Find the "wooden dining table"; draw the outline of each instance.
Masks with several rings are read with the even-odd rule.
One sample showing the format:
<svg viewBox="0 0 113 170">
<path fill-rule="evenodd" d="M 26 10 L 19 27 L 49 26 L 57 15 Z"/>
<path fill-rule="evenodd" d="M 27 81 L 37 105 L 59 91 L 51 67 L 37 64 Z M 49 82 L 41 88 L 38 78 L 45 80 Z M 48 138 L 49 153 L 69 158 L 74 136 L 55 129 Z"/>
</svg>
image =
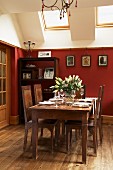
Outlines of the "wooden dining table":
<svg viewBox="0 0 113 170">
<path fill-rule="evenodd" d="M 89 115 L 92 108 L 92 105 L 88 107 L 79 107 L 64 105 L 60 105 L 57 107 L 54 105 L 35 105 L 29 108 L 30 112 L 32 115 L 32 124 L 33 122 L 32 129 L 32 157 L 35 159 L 37 159 L 38 155 L 38 119 L 42 118 L 43 119 L 50 119 L 67 120 L 81 120 L 82 122 L 82 163 L 86 164 L 87 156 L 87 137 L 88 121 Z"/>
</svg>

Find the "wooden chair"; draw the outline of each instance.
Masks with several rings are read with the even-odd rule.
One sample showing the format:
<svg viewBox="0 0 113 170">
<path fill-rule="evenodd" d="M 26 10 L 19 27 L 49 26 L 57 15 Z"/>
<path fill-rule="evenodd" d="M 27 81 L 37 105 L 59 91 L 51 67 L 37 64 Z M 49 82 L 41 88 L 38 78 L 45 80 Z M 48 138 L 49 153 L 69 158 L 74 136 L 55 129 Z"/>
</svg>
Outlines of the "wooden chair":
<svg viewBox="0 0 113 170">
<path fill-rule="evenodd" d="M 98 116 L 100 111 L 101 99 L 100 94 L 98 97 L 97 104 L 96 108 L 95 113 L 93 116 L 93 119 L 89 119 L 88 122 L 88 129 L 91 130 L 93 137 L 93 143 L 94 149 L 94 153 L 97 154 L 97 116 Z M 75 121 L 70 120 L 69 122 L 68 120 L 65 124 L 66 130 L 66 149 L 68 153 L 69 149 L 69 133 L 70 135 L 70 143 L 71 145 L 72 133 L 72 129 L 78 130 L 82 130 L 82 122 L 80 121 Z M 99 94 L 100 92 L 100 90 L 101 86 L 99 89 Z"/>
<path fill-rule="evenodd" d="M 31 116 L 29 113 L 29 107 L 33 106 L 32 97 L 31 90 L 31 86 L 24 86 L 20 87 L 22 88 L 22 95 L 23 103 L 24 113 L 25 127 L 24 142 L 23 150 L 25 151 L 27 143 L 28 130 L 32 127 L 32 123 Z"/>
<path fill-rule="evenodd" d="M 23 150 L 25 151 L 27 143 L 28 131 L 31 127 L 32 129 L 32 123 L 31 114 L 29 114 L 29 107 L 33 106 L 32 98 L 31 87 L 30 85 L 26 85 L 28 86 L 24 86 L 20 87 L 22 88 L 22 94 L 23 104 L 24 110 L 25 126 L 25 130 L 24 139 L 24 143 Z M 53 153 L 53 130 L 55 126 L 57 123 L 56 121 L 50 122 L 52 121 L 48 122 L 45 120 L 39 120 L 38 125 L 39 128 L 46 128 L 50 129 L 51 133 L 51 148 Z"/>
<path fill-rule="evenodd" d="M 43 119 L 43 123 L 39 123 L 39 127 L 41 128 L 41 136 L 43 136 L 43 128 L 47 128 L 51 133 L 51 141 L 52 153 L 53 151 L 53 141 L 54 135 L 53 137 L 54 130 L 55 128 L 55 140 L 57 141 L 58 140 L 58 136 L 59 132 L 58 133 L 59 129 L 59 124 L 58 120 L 50 119 Z M 35 100 L 35 104 L 37 104 L 42 101 L 43 101 L 42 88 L 41 84 L 34 84 L 34 92 Z M 40 119 L 39 120 L 40 122 Z"/>
<path fill-rule="evenodd" d="M 86 86 L 84 84 L 83 87 L 80 89 L 82 89 L 84 93 L 81 97 L 80 90 L 76 92 L 76 98 L 75 96 L 76 99 L 85 98 L 86 92 Z"/>
<path fill-rule="evenodd" d="M 84 92 L 84 93 L 81 97 L 80 90 L 78 91 L 76 91 L 76 96 L 75 97 L 76 99 L 80 99 L 83 98 L 84 100 L 86 93 L 86 86 L 84 84 L 82 88 Z M 63 120 L 61 121 L 62 125 L 62 134 L 64 137 L 65 133 L 65 122 L 67 122 Z M 75 129 L 75 133 L 76 137 L 77 137 L 76 133 L 78 131 L 79 133 L 80 135 L 80 129 L 79 132 L 78 129 Z"/>
<path fill-rule="evenodd" d="M 104 92 L 104 85 L 103 85 L 99 87 L 99 92 L 98 97 L 100 101 L 98 114 L 97 117 L 97 127 L 99 131 L 100 144 L 102 144 L 103 133 L 102 128 L 102 107 Z M 94 114 L 91 114 L 89 118 L 89 120 L 94 120 Z"/>
</svg>

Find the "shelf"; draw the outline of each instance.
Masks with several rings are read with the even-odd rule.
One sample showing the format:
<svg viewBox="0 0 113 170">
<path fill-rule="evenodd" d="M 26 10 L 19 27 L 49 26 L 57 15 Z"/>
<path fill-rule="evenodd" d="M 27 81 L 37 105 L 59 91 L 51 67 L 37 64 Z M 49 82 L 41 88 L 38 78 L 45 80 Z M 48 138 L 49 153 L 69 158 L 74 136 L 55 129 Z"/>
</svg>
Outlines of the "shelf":
<svg viewBox="0 0 113 170">
<path fill-rule="evenodd" d="M 33 104 L 35 104 L 34 89 L 34 84 L 41 84 L 42 88 L 43 96 L 43 100 L 48 100 L 48 99 L 53 97 L 54 95 L 53 91 L 49 88 L 53 85 L 55 85 L 55 77 L 58 77 L 59 75 L 59 67 L 58 69 L 59 63 L 59 59 L 58 59 L 54 57 L 48 57 L 46 58 L 20 58 L 18 61 L 18 68 L 19 68 L 18 72 L 19 74 L 18 78 L 19 86 L 18 94 L 19 98 L 18 97 L 19 104 L 18 109 L 19 107 L 19 111 L 17 111 L 21 114 L 19 115 L 20 119 L 20 123 L 23 119 L 24 121 L 24 111 L 23 107 L 22 98 L 21 86 L 23 86 L 30 85 L 32 90 Z M 35 65 L 37 67 L 27 67 L 25 66 Z M 45 75 L 44 72 L 49 72 L 50 74 Z M 52 76 L 50 75 L 53 74 Z"/>
</svg>

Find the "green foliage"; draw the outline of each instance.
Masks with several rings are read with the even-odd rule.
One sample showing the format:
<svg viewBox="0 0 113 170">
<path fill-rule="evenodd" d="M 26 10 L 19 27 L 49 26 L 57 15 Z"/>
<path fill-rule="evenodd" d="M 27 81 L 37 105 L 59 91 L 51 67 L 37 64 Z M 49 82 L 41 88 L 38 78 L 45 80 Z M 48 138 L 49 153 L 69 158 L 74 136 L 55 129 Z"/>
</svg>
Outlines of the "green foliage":
<svg viewBox="0 0 113 170">
<path fill-rule="evenodd" d="M 72 90 L 78 90 L 83 87 L 82 82 L 82 81 L 77 74 L 75 77 L 75 75 L 71 76 L 70 74 L 69 77 L 65 77 L 65 79 L 64 80 L 59 77 L 55 77 L 55 82 L 56 84 L 55 85 L 50 87 L 51 88 L 55 91 L 54 92 L 60 91 L 58 92 L 62 91 L 67 92 L 65 93 L 70 94 Z"/>
</svg>

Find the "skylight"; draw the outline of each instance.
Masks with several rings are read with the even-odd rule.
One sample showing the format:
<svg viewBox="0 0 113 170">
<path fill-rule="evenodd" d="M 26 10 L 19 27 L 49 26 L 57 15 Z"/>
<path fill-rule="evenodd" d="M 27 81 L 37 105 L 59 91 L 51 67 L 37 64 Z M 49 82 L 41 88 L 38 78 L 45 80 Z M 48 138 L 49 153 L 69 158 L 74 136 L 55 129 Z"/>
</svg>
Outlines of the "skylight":
<svg viewBox="0 0 113 170">
<path fill-rule="evenodd" d="M 98 7 L 97 10 L 97 26 L 113 26 L 113 6 L 101 6 L 103 7 Z"/>
<path fill-rule="evenodd" d="M 50 30 L 55 29 L 69 29 L 69 25 L 68 16 L 66 12 L 64 16 L 61 20 L 60 18 L 60 14 L 59 10 L 55 10 L 53 11 L 43 11 L 42 16 L 43 21 L 45 30 L 50 29 Z"/>
</svg>

